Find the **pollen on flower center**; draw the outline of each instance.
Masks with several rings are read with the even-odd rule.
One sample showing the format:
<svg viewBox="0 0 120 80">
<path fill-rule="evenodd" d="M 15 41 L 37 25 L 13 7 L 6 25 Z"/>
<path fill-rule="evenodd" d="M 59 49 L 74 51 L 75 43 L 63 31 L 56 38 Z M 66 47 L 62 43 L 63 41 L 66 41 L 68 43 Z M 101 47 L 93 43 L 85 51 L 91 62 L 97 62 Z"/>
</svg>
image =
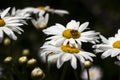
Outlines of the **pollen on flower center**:
<svg viewBox="0 0 120 80">
<path fill-rule="evenodd" d="M 79 52 L 81 50 L 79 49 L 80 48 L 72 47 L 68 44 L 64 46 L 64 45 L 61 46 L 61 50 L 68 53 L 74 54 Z"/>
<path fill-rule="evenodd" d="M 5 21 L 2 19 L 0 19 L 0 27 L 1 27 L 5 25 Z"/>
<path fill-rule="evenodd" d="M 45 7 L 43 6 L 39 6 L 41 7 L 36 7 L 41 10 L 45 10 Z"/>
<path fill-rule="evenodd" d="M 68 38 L 66 39 L 72 38 L 76 39 L 80 37 L 80 32 L 76 31 L 78 30 L 70 29 L 66 29 L 68 30 L 64 30 L 62 34 L 64 36 L 62 37 Z"/>
<path fill-rule="evenodd" d="M 120 40 L 119 40 L 115 42 L 114 42 L 112 46 L 114 47 L 112 48 L 119 48 L 120 50 Z"/>
</svg>

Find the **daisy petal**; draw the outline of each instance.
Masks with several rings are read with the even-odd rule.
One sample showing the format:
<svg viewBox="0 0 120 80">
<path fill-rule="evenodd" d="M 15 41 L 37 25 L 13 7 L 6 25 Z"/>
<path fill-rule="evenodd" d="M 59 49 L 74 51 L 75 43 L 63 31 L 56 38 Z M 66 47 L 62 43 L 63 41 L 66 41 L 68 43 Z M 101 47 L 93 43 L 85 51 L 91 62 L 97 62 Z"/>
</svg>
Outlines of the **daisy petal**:
<svg viewBox="0 0 120 80">
<path fill-rule="evenodd" d="M 48 61 L 52 61 L 51 62 L 58 58 L 61 54 L 53 54 L 55 55 L 51 55 L 48 57 Z"/>
<path fill-rule="evenodd" d="M 72 55 L 71 58 L 72 56 L 71 60 L 71 64 L 74 69 L 78 68 L 77 67 L 77 58 L 76 60 L 75 56 Z"/>
<path fill-rule="evenodd" d="M 85 62 L 85 60 L 81 55 L 77 54 L 76 53 L 76 57 L 80 60 L 79 61 L 83 63 Z"/>
<path fill-rule="evenodd" d="M 118 49 L 114 49 L 111 51 L 113 51 L 111 55 L 111 57 L 115 57 L 116 56 L 119 54 L 120 54 L 120 50 Z"/>
<path fill-rule="evenodd" d="M 6 27 L 3 27 L 2 29 L 8 36 L 14 40 L 18 39 L 17 38 L 16 35 L 12 32 L 13 31 Z"/>
<path fill-rule="evenodd" d="M 10 7 L 8 7 L 8 8 L 4 10 L 1 14 L 1 18 L 5 18 L 4 17 L 8 12 L 10 9 Z"/>
<path fill-rule="evenodd" d="M 66 53 L 67 54 L 62 55 L 61 59 L 65 62 L 71 59 L 71 55 Z"/>
<path fill-rule="evenodd" d="M 57 68 L 60 68 L 63 64 L 64 63 L 61 59 L 61 57 L 59 57 L 57 61 Z"/>
<path fill-rule="evenodd" d="M 83 31 L 88 27 L 89 23 L 90 22 L 86 22 L 82 24 L 81 24 L 78 30 L 78 31 L 82 32 Z"/>
<path fill-rule="evenodd" d="M 67 29 L 78 29 L 80 23 L 75 21 L 76 20 L 71 20 L 66 26 Z"/>
<path fill-rule="evenodd" d="M 4 31 L 0 30 L 0 44 L 2 42 L 3 38 L 3 32 Z"/>
<path fill-rule="evenodd" d="M 112 49 L 110 49 L 106 51 L 101 55 L 102 60 L 103 59 L 111 55 L 112 53 L 111 54 Z"/>
<path fill-rule="evenodd" d="M 107 45 L 108 41 L 104 36 L 100 35 L 101 40 L 102 38 L 103 43 L 106 43 Z"/>
</svg>

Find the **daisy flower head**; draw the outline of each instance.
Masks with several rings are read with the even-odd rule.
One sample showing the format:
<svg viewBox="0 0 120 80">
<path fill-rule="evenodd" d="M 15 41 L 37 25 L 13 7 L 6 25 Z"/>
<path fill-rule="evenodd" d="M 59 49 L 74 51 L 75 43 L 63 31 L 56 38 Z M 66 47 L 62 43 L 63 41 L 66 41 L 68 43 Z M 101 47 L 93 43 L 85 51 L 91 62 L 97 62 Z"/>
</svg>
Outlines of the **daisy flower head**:
<svg viewBox="0 0 120 80">
<path fill-rule="evenodd" d="M 63 16 L 65 14 L 69 14 L 69 12 L 65 10 L 57 9 L 50 8 L 50 6 L 41 6 L 37 7 L 37 9 L 48 12 L 55 13 L 61 16 Z"/>
<path fill-rule="evenodd" d="M 47 27 L 47 25 L 49 18 L 49 14 L 45 14 L 45 16 L 43 15 L 39 15 L 41 16 L 37 17 L 37 19 L 38 20 L 32 19 L 31 20 L 36 29 L 42 29 L 46 27 Z"/>
<path fill-rule="evenodd" d="M 97 67 L 93 66 L 95 67 L 91 67 L 89 70 L 89 72 L 90 80 L 101 80 L 102 75 L 102 71 L 101 68 Z M 88 80 L 87 71 L 88 70 L 84 69 L 81 74 L 81 78 L 84 80 Z"/>
<path fill-rule="evenodd" d="M 100 52 L 104 52 L 103 53 L 101 56 L 103 59 L 109 56 L 114 57 L 120 55 L 120 31 L 119 29 L 117 35 L 116 33 L 114 37 L 109 37 L 107 40 L 104 36 L 100 35 L 100 37 L 102 41 L 102 43 L 100 44 L 94 45 L 93 48 L 95 48 L 96 53 Z"/>
<path fill-rule="evenodd" d="M 94 43 L 96 42 L 98 38 L 97 35 L 100 33 L 93 31 L 83 31 L 87 29 L 89 22 L 86 22 L 80 25 L 80 22 L 74 21 L 76 20 L 71 20 L 66 26 L 66 27 L 58 23 L 55 25 L 43 30 L 44 33 L 48 35 L 52 35 L 46 39 L 48 40 L 52 40 L 49 42 L 52 43 L 55 45 L 61 45 L 61 44 L 65 45 L 69 43 L 72 47 L 73 46 L 77 47 L 81 45 L 81 42 L 89 42 Z"/>
<path fill-rule="evenodd" d="M 40 54 L 41 58 L 45 61 L 47 56 L 52 53 L 55 53 L 53 54 L 52 55 L 48 57 L 48 61 L 51 62 L 57 60 L 57 68 L 60 68 L 63 64 L 65 62 L 70 61 L 70 63 L 74 70 L 75 69 L 77 68 L 77 59 L 82 63 L 84 63 L 86 59 L 87 60 L 93 61 L 92 57 L 96 57 L 95 56 L 93 53 L 87 52 L 79 48 L 77 48 L 73 46 L 72 47 L 68 44 L 64 45 L 62 45 L 59 47 L 53 46 L 55 45 L 49 44 L 48 42 L 44 44 L 41 48 Z"/>
<path fill-rule="evenodd" d="M 10 7 L 7 8 L 8 8 L 1 12 L 1 14 L 0 14 L 0 42 L 2 42 L 3 39 L 4 37 L 4 33 L 7 35 L 12 39 L 15 40 L 17 39 L 17 36 L 14 34 L 14 32 L 17 32 L 18 34 L 21 34 L 21 32 L 23 32 L 23 30 L 19 27 L 18 27 L 23 25 L 23 21 L 22 20 L 23 18 L 17 16 L 15 16 L 14 17 L 10 15 L 9 14 L 8 12 L 10 10 Z M 13 32 L 13 31 L 15 31 Z M 5 32 L 3 33 L 3 32 Z"/>
</svg>

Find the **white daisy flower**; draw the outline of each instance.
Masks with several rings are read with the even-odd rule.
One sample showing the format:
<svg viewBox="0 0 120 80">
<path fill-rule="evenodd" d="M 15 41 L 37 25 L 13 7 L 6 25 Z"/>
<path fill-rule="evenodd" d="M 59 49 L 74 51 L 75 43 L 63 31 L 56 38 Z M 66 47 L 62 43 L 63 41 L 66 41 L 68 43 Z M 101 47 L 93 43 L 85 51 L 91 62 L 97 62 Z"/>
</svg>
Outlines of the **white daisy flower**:
<svg viewBox="0 0 120 80">
<path fill-rule="evenodd" d="M 80 62 L 83 63 L 86 61 L 84 60 L 88 60 L 92 61 L 94 60 L 90 57 L 94 57 L 96 56 L 92 53 L 84 51 L 81 49 L 77 48 L 73 46 L 72 47 L 68 44 L 66 45 L 62 45 L 59 47 L 57 47 L 51 44 L 47 43 L 45 43 L 41 48 L 40 54 L 41 58 L 45 61 L 47 56 L 52 53 L 55 53 L 53 54 L 52 55 L 48 57 L 48 61 L 51 62 L 57 60 L 57 68 L 60 68 L 63 64 L 64 62 L 69 61 L 70 61 L 71 65 L 73 68 L 74 69 L 78 68 L 77 67 L 77 60 L 78 58 Z"/>
<path fill-rule="evenodd" d="M 97 67 L 91 67 L 89 70 L 89 72 L 90 80 L 101 80 L 102 74 L 101 68 Z M 85 68 L 81 74 L 81 78 L 84 80 L 88 80 L 87 70 Z"/>
<path fill-rule="evenodd" d="M 19 27 L 17 27 L 23 25 L 23 21 L 21 21 L 23 18 L 22 17 L 18 17 L 18 16 L 14 17 L 7 14 L 10 14 L 8 12 L 10 10 L 10 7 L 4 10 L 4 11 L 0 14 L 0 43 L 3 40 L 3 37 L 4 37 L 4 33 L 9 36 L 11 39 L 16 40 L 17 39 L 17 36 L 14 33 L 13 31 L 17 32 L 18 34 L 21 34 L 21 30 L 23 32 L 23 30 Z M 3 33 L 3 32 L 5 32 Z"/>
<path fill-rule="evenodd" d="M 51 6 L 39 6 L 38 9 L 41 10 L 49 12 L 59 14 L 57 15 L 63 16 L 65 14 L 69 14 L 69 12 L 65 10 L 55 9 L 49 7 Z"/>
<path fill-rule="evenodd" d="M 99 44 L 93 46 L 93 48 L 96 48 L 96 50 L 94 51 L 98 52 L 102 52 L 104 53 L 100 56 L 103 58 L 105 58 L 109 56 L 114 57 L 120 55 L 120 30 L 118 30 L 118 34 L 114 34 L 116 35 L 113 37 L 109 37 L 107 40 L 104 36 L 100 35 L 100 37 L 103 43 Z"/>
<path fill-rule="evenodd" d="M 81 45 L 81 42 L 89 42 L 94 43 L 96 42 L 98 38 L 97 35 L 100 34 L 94 31 L 83 31 L 86 30 L 89 23 L 90 22 L 86 22 L 80 25 L 80 22 L 76 22 L 75 20 L 71 20 L 66 26 L 66 27 L 58 23 L 55 25 L 43 30 L 44 33 L 48 35 L 52 35 L 52 36 L 47 38 L 48 41 L 50 39 L 51 40 L 50 43 L 53 43 L 55 45 L 60 45 L 62 44 L 65 45 L 69 43 L 71 46 L 75 45 L 73 46 L 77 47 Z"/>
<path fill-rule="evenodd" d="M 37 18 L 37 20 L 33 19 L 31 20 L 33 24 L 35 27 L 35 28 L 40 29 L 42 29 L 46 27 L 49 19 L 49 14 L 46 14 L 45 17 L 42 15 Z"/>
</svg>

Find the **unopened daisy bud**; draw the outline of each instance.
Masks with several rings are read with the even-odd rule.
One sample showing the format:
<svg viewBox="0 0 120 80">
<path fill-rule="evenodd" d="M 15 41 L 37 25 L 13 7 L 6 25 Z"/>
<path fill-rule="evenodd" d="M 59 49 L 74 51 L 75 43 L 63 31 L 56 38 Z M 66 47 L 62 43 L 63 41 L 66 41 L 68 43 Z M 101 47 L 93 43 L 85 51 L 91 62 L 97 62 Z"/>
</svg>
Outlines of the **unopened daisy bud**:
<svg viewBox="0 0 120 80">
<path fill-rule="evenodd" d="M 25 49 L 21 52 L 23 53 L 21 54 L 26 56 L 30 54 L 30 53 L 29 49 Z"/>
<path fill-rule="evenodd" d="M 36 28 L 38 29 L 42 29 L 47 27 L 47 24 L 43 23 Z"/>
<path fill-rule="evenodd" d="M 11 44 L 11 40 L 9 38 L 5 38 L 3 42 L 5 46 L 7 46 Z"/>
<path fill-rule="evenodd" d="M 41 79 L 45 76 L 42 70 L 42 68 L 41 70 L 38 66 L 37 68 L 34 68 L 31 73 L 31 77 L 34 78 L 40 78 Z"/>
<path fill-rule="evenodd" d="M 26 63 L 28 59 L 27 58 L 26 56 L 23 56 L 19 58 L 19 63 Z"/>
<path fill-rule="evenodd" d="M 44 15 L 46 16 L 41 15 L 41 16 L 37 18 L 37 20 L 32 19 L 32 22 L 35 27 L 35 28 L 39 30 L 40 29 L 46 28 L 48 23 L 49 18 L 49 14 Z"/>
<path fill-rule="evenodd" d="M 6 63 L 8 63 L 12 61 L 12 57 L 10 56 L 9 56 L 5 58 L 4 61 Z"/>
<path fill-rule="evenodd" d="M 33 65 L 37 62 L 36 59 L 32 58 L 33 59 L 28 60 L 27 64 L 29 65 Z"/>
<path fill-rule="evenodd" d="M 86 68 L 90 68 L 91 66 L 91 62 L 89 61 L 85 61 L 84 65 L 85 67 Z"/>
</svg>

